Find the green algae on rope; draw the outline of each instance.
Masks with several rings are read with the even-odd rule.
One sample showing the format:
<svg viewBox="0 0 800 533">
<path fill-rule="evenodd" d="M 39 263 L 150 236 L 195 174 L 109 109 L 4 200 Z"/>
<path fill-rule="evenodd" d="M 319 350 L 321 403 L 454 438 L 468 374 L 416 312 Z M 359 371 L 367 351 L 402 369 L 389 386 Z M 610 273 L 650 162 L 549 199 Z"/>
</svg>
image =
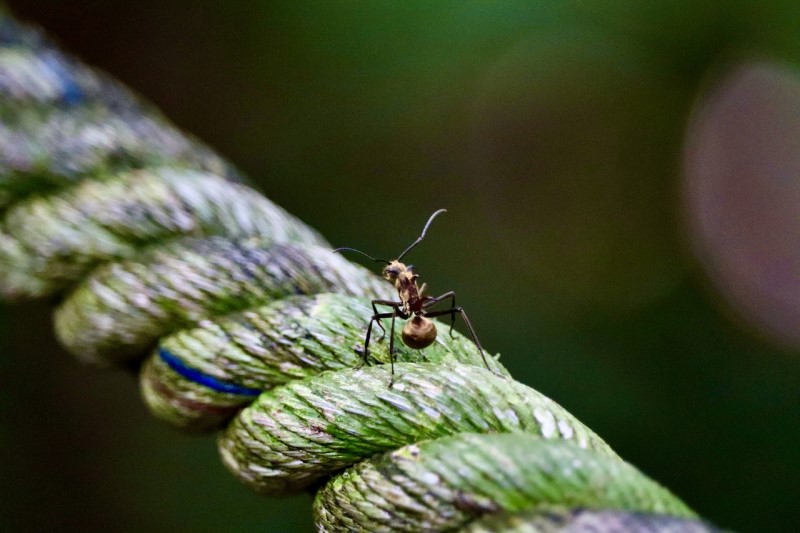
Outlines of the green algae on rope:
<svg viewBox="0 0 800 533">
<path fill-rule="evenodd" d="M 132 257 L 148 244 L 186 235 L 198 237 L 218 234 L 236 238 L 268 234 L 273 242 L 296 242 L 325 245 L 323 238 L 248 186 L 228 182 L 216 176 L 191 170 L 160 167 L 124 173 L 104 181 L 89 180 L 61 192 L 57 198 L 49 196 L 30 198 L 17 203 L 5 213 L 0 229 L 5 239 L 13 240 L 19 253 L 2 253 L 11 249 L 10 242 L 0 247 L 0 261 L 6 266 L 0 273 L 0 286 L 7 295 L 34 296 L 54 292 L 86 275 L 92 267 L 103 262 Z"/>
<path fill-rule="evenodd" d="M 30 196 L 52 194 L 63 188 L 85 181 L 103 181 L 119 173 L 162 166 L 174 166 L 213 174 L 230 181 L 242 181 L 237 172 L 207 149 L 197 147 L 171 126 L 153 116 L 142 116 L 140 111 L 109 110 L 95 103 L 88 107 L 66 110 L 52 109 L 40 117 L 41 112 L 16 109 L 17 118 L 26 117 L 19 124 L 6 120 L 0 123 L 0 208 Z"/>
<path fill-rule="evenodd" d="M 180 327 L 193 326 L 208 317 L 221 315 L 253 307 L 294 294 L 310 294 L 335 291 L 366 297 L 386 290 L 385 285 L 370 272 L 321 247 L 309 245 L 274 244 L 269 240 L 253 238 L 240 240 L 212 237 L 205 239 L 184 238 L 151 248 L 134 259 L 101 266 L 72 291 L 55 313 L 55 325 L 58 338 L 69 351 L 84 362 L 102 365 L 121 362 L 141 354 L 160 337 Z"/>
<path fill-rule="evenodd" d="M 546 506 L 622 509 L 638 512 L 652 512 L 675 517 L 695 517 L 694 513 L 674 495 L 620 459 L 579 447 L 572 441 L 546 440 L 537 435 L 519 433 L 497 434 L 476 434 L 468 433 L 410 445 L 362 462 L 329 481 L 317 494 L 314 507 L 318 531 L 332 532 L 349 531 L 387 532 L 394 531 L 448 531 L 465 525 L 481 515 Z"/>
<path fill-rule="evenodd" d="M 269 494 L 284 494 L 302 489 L 339 470 L 366 458 L 419 440 L 437 438 L 465 432 L 531 432 L 548 439 L 572 440 L 580 446 L 615 456 L 606 443 L 556 403 L 527 386 L 479 367 L 460 364 L 429 364 L 401 363 L 396 365 L 394 387 L 389 389 L 390 372 L 386 365 L 326 373 L 300 381 L 291 382 L 259 396 L 255 402 L 241 412 L 220 436 L 219 446 L 223 462 L 241 480 L 255 490 Z"/>
<path fill-rule="evenodd" d="M 145 400 L 153 415 L 178 427 L 194 431 L 212 430 L 225 422 L 237 408 L 253 401 L 252 397 L 210 387 L 182 375 L 163 360 L 162 354 L 167 353 L 204 376 L 249 389 L 268 390 L 294 379 L 301 379 L 324 371 L 353 368 L 361 365 L 365 330 L 372 311 L 367 299 L 340 294 L 325 293 L 310 296 L 298 295 L 285 298 L 255 309 L 205 320 L 195 328 L 178 331 L 162 339 L 156 351 L 146 361 L 141 374 L 141 385 Z M 435 343 L 423 351 L 412 350 L 401 343 L 395 345 L 395 360 L 399 362 L 457 362 L 483 366 L 477 346 L 455 331 L 453 335 L 439 335 Z M 388 337 L 373 341 L 370 357 L 375 363 L 388 363 Z M 489 359 L 494 371 L 507 373 L 493 357 Z"/>
</svg>

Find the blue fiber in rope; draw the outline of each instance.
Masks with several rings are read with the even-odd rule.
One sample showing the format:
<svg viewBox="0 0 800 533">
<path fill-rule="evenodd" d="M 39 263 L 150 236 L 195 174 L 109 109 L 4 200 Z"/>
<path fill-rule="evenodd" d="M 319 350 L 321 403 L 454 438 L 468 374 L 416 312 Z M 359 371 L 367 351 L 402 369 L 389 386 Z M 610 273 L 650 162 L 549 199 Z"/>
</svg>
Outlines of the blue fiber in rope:
<svg viewBox="0 0 800 533">
<path fill-rule="evenodd" d="M 76 105 L 81 103 L 85 100 L 85 96 L 81 88 L 72 75 L 68 67 L 64 65 L 62 60 L 54 56 L 48 56 L 44 58 L 47 65 L 58 77 L 62 85 L 62 91 L 61 98 L 63 103 L 68 106 Z"/>
<path fill-rule="evenodd" d="M 184 362 L 164 348 L 159 348 L 159 355 L 164 362 L 175 372 L 189 380 L 202 385 L 219 392 L 237 394 L 244 396 L 257 396 L 263 391 L 256 389 L 242 386 L 230 383 L 214 378 L 186 365 Z"/>
</svg>

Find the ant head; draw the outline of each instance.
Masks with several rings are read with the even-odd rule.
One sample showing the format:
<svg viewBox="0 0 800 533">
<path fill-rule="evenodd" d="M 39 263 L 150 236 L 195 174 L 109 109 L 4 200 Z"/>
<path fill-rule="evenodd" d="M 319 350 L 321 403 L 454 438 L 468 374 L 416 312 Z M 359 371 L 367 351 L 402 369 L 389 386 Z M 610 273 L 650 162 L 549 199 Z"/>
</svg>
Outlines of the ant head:
<svg viewBox="0 0 800 533">
<path fill-rule="evenodd" d="M 391 261 L 383 270 L 382 273 L 383 278 L 390 282 L 394 284 L 398 277 L 404 272 L 408 270 L 407 266 L 398 260 Z"/>
</svg>

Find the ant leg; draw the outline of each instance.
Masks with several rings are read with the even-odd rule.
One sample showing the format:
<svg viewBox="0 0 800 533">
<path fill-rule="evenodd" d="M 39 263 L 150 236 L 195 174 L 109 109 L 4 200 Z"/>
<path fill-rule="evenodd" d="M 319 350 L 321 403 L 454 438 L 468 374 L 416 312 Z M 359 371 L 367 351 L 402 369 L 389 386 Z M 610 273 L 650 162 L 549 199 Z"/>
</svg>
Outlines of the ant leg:
<svg viewBox="0 0 800 533">
<path fill-rule="evenodd" d="M 448 298 L 451 298 L 450 307 L 454 309 L 456 308 L 456 300 L 454 291 L 450 291 L 437 297 L 428 298 L 423 305 L 424 309 L 425 308 L 429 307 Z M 455 320 L 455 313 L 451 313 L 451 326 L 449 332 L 452 337 Z"/>
<path fill-rule="evenodd" d="M 389 348 L 390 359 L 391 377 L 389 385 L 389 389 L 393 387 L 395 373 L 394 372 L 394 340 L 395 336 L 394 333 L 396 320 L 397 316 L 403 319 L 408 319 L 411 315 L 404 313 L 399 307 L 395 307 L 391 317 L 392 319 L 391 323 Z"/>
<path fill-rule="evenodd" d="M 362 364 L 357 368 L 360 368 L 367 364 L 369 353 L 369 347 L 372 329 L 372 325 L 377 322 L 380 326 L 380 320 L 383 318 L 387 318 L 394 317 L 395 313 L 377 313 L 371 317 L 367 330 L 364 345 L 363 359 Z"/>
<path fill-rule="evenodd" d="M 390 343 L 389 348 L 390 362 L 391 376 L 389 385 L 389 389 L 393 387 L 394 379 L 394 331 L 396 318 L 398 311 L 396 307 L 391 316 L 392 319 L 391 324 Z"/>
<path fill-rule="evenodd" d="M 380 314 L 376 306 L 381 305 L 387 306 L 395 308 L 403 303 L 386 300 L 376 299 L 371 302 L 374 314 L 375 315 Z M 380 339 L 382 340 L 385 337 L 386 331 L 379 319 L 377 322 L 382 331 Z"/>
<path fill-rule="evenodd" d="M 447 310 L 437 311 L 425 314 L 430 317 L 442 316 L 448 314 L 455 319 L 455 313 L 459 313 L 467 326 L 473 341 L 478 348 L 485 366 L 489 370 L 491 370 L 486 359 L 483 349 L 478 339 L 474 329 L 465 312 L 462 307 L 455 307 Z"/>
<path fill-rule="evenodd" d="M 385 337 L 386 333 L 385 329 L 380 320 L 376 321 L 381 330 L 381 335 L 379 340 L 381 340 Z M 375 304 L 375 303 L 372 304 L 373 310 L 375 315 L 379 314 L 379 313 Z"/>
</svg>

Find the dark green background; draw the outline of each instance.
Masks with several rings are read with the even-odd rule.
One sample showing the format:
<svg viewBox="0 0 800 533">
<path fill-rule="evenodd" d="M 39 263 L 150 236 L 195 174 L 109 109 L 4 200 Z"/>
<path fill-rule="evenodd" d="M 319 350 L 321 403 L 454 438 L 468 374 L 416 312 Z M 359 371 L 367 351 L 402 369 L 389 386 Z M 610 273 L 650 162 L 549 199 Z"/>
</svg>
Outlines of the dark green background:
<svg viewBox="0 0 800 533">
<path fill-rule="evenodd" d="M 600 434 L 624 457 L 680 495 L 703 515 L 719 525 L 742 531 L 790 531 L 796 520 L 800 489 L 800 358 L 796 349 L 777 349 L 737 318 L 708 285 L 689 249 L 679 201 L 681 147 L 690 110 L 714 76 L 740 57 L 755 55 L 794 64 L 800 62 L 800 3 L 727 1 L 378 2 L 137 2 L 20 0 L 8 2 L 20 17 L 37 22 L 87 62 L 104 68 L 161 107 L 178 125 L 200 137 L 243 169 L 269 197 L 324 233 L 332 244 L 353 246 L 379 256 L 393 256 L 414 238 L 430 211 L 449 208 L 411 259 L 434 292 L 455 289 L 487 348 L 499 353 L 516 378 L 553 397 Z M 181 436 L 149 419 L 138 399 L 136 380 L 120 371 L 100 372 L 79 366 L 56 346 L 44 302 L 2 308 L 0 381 L 0 522 L 17 530 L 282 531 L 311 530 L 310 499 L 264 500 L 234 482 L 217 460 L 213 439 Z"/>
</svg>

